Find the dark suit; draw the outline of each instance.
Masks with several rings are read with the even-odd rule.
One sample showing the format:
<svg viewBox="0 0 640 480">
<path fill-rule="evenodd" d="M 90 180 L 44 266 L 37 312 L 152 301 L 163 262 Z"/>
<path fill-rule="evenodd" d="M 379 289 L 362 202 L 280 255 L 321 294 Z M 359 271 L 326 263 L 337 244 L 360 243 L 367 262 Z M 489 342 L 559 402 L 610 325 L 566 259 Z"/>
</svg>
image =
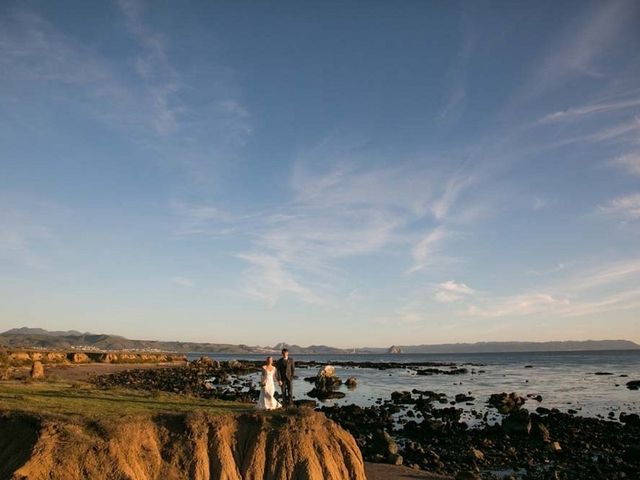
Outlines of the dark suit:
<svg viewBox="0 0 640 480">
<path fill-rule="evenodd" d="M 282 382 L 281 386 L 283 397 L 283 403 L 286 405 L 291 405 L 292 401 L 292 383 L 295 372 L 295 364 L 292 358 L 285 359 L 282 357 L 276 363 L 276 368 L 277 378 L 279 382 Z"/>
</svg>

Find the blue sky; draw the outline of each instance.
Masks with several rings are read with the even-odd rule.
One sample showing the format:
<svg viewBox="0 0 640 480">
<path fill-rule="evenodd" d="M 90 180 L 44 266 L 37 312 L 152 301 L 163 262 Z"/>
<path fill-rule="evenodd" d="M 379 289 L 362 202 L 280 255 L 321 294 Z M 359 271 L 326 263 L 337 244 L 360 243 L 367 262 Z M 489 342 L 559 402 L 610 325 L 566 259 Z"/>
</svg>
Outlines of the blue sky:
<svg viewBox="0 0 640 480">
<path fill-rule="evenodd" d="M 202 2 L 2 2 L 0 9 L 0 327 L 30 326 L 123 334 L 128 337 L 260 344 L 289 343 L 351 346 L 481 341 L 622 338 L 640 341 L 640 4 L 634 1 L 578 2 Z"/>
</svg>

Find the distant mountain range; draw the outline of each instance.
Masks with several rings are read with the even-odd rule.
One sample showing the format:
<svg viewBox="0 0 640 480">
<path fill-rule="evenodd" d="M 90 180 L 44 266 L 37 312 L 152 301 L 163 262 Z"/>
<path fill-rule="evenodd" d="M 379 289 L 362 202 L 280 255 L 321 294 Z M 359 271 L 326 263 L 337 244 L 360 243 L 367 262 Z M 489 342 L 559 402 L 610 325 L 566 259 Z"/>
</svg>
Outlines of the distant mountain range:
<svg viewBox="0 0 640 480">
<path fill-rule="evenodd" d="M 343 349 L 322 345 L 313 345 L 306 347 L 281 343 L 272 347 L 209 343 L 144 340 L 132 340 L 121 336 L 74 331 L 50 331 L 39 328 L 22 327 L 9 330 L 0 334 L 0 347 L 13 348 L 76 349 L 99 350 L 156 350 L 182 353 L 193 352 L 209 352 L 235 354 L 269 354 L 279 352 L 284 345 L 294 354 L 359 354 L 372 353 L 376 354 L 465 353 L 565 351 L 624 350 L 640 349 L 640 345 L 630 341 L 623 340 L 554 341 L 550 342 L 489 342 L 404 346 L 392 346 L 388 348 L 367 348 Z"/>
</svg>

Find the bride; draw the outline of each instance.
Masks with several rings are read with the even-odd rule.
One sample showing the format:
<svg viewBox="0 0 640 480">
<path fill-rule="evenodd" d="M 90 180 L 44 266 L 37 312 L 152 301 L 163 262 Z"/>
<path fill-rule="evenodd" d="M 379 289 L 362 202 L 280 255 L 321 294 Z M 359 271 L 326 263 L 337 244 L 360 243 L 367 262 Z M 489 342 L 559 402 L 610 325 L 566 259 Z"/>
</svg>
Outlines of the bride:
<svg viewBox="0 0 640 480">
<path fill-rule="evenodd" d="M 267 357 L 266 364 L 262 366 L 261 385 L 260 394 L 256 408 L 260 410 L 271 410 L 280 408 L 283 406 L 274 398 L 275 388 L 274 376 L 276 375 L 276 369 L 273 363 L 272 357 Z"/>
</svg>

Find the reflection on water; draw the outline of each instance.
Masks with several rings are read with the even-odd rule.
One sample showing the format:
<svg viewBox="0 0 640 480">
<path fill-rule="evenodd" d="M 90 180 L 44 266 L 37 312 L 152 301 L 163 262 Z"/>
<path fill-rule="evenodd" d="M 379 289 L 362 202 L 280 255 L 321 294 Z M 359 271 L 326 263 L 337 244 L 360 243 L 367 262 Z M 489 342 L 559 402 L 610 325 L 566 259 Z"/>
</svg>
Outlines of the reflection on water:
<svg viewBox="0 0 640 480">
<path fill-rule="evenodd" d="M 386 370 L 352 367 L 336 367 L 337 373 L 343 380 L 353 375 L 358 381 L 358 387 L 353 390 L 342 387 L 347 396 L 343 399 L 327 401 L 327 405 L 357 404 L 363 406 L 371 405 L 378 398 L 388 399 L 393 391 L 419 389 L 445 393 L 450 400 L 460 393 L 468 394 L 476 398 L 472 405 L 456 404 L 468 412 L 473 409 L 482 411 L 490 394 L 513 391 L 523 396 L 528 394 L 543 395 L 542 403 L 528 398 L 525 406 L 532 410 L 539 406 L 564 410 L 572 409 L 585 416 L 607 416 L 613 411 L 616 419 L 620 412 L 640 412 L 640 391 L 633 391 L 626 388 L 626 382 L 640 379 L 640 350 L 635 351 L 579 352 L 473 354 L 377 355 L 297 355 L 296 360 L 372 362 L 400 362 L 404 363 L 432 361 L 483 364 L 472 369 L 485 371 L 475 374 L 418 376 L 413 370 L 402 368 Z M 299 378 L 294 383 L 294 397 L 307 398 L 306 393 L 311 390 L 311 384 L 301 379 L 315 375 L 316 369 L 298 368 L 296 372 Z M 236 359 L 259 360 L 265 355 L 209 355 L 220 360 Z M 612 373 L 612 375 L 595 375 L 596 372 Z M 189 359 L 196 358 L 202 354 L 190 354 Z"/>
</svg>

